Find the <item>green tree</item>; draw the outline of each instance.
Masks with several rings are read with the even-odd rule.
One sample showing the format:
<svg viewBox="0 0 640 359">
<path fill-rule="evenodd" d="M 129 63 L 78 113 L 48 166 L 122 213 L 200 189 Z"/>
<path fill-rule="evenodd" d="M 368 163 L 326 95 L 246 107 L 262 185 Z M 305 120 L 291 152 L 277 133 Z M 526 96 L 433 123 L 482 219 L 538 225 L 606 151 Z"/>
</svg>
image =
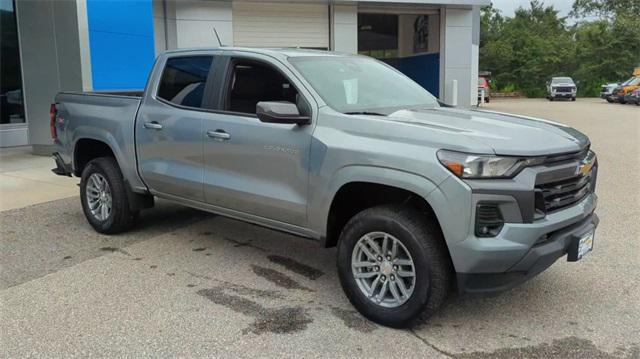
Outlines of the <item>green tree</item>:
<svg viewBox="0 0 640 359">
<path fill-rule="evenodd" d="M 579 82 L 579 96 L 595 96 L 603 83 L 623 80 L 629 77 L 634 67 L 640 65 L 640 0 L 575 0 L 570 16 L 577 22 L 569 26 L 566 18 L 560 17 L 552 6 L 545 6 L 542 1 L 532 0 L 527 8 L 518 8 L 513 17 L 505 17 L 492 6 L 482 8 L 480 52 L 480 70 L 492 71 L 494 88 L 503 89 L 515 89 L 530 97 L 546 96 L 545 84 L 551 77 L 564 75 L 572 77 Z"/>
<path fill-rule="evenodd" d="M 491 71 L 495 82 L 500 87 L 514 87 L 528 96 L 537 97 L 545 95 L 545 83 L 551 76 L 571 73 L 575 65 L 568 54 L 572 53 L 574 44 L 572 37 L 572 32 L 567 29 L 566 19 L 558 16 L 558 11 L 550 6 L 545 6 L 541 1 L 532 0 L 529 8 L 521 8 L 517 9 L 513 18 L 503 18 L 499 12 L 492 8 L 484 8 L 483 15 L 484 30 L 493 32 L 482 36 L 480 54 L 480 66 L 482 70 Z"/>
</svg>

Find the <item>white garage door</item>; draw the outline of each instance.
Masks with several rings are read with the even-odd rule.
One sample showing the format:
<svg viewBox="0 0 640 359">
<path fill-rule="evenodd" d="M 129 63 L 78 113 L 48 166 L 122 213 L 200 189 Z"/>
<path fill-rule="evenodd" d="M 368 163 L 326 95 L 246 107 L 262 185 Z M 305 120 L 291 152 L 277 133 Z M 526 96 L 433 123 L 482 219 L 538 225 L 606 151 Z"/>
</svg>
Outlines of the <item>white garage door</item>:
<svg viewBox="0 0 640 359">
<path fill-rule="evenodd" d="M 234 45 L 252 47 L 292 47 L 329 48 L 329 28 L 328 5 L 279 3 L 233 2 L 233 25 Z"/>
</svg>

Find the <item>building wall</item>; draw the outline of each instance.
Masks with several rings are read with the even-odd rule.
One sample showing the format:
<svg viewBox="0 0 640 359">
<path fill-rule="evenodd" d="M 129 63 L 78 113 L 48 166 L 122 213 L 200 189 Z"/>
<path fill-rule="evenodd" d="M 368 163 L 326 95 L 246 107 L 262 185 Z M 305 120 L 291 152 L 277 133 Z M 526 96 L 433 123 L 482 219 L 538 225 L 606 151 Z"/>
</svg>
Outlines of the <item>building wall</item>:
<svg viewBox="0 0 640 359">
<path fill-rule="evenodd" d="M 468 107 L 477 103 L 478 44 L 474 44 L 474 17 L 479 17 L 479 13 L 474 7 L 464 8 L 455 8 L 443 7 L 441 14 L 441 47 L 441 98 L 445 103 L 453 104 L 456 97 L 458 106 Z M 454 97 L 454 79 L 457 83 L 457 96 Z"/>
<path fill-rule="evenodd" d="M 214 47 L 219 45 L 213 30 L 215 28 L 222 44 L 229 46 L 234 44 L 232 21 L 232 3 L 223 1 L 197 1 L 187 0 L 183 1 L 167 0 L 153 0 L 153 9 L 155 44 L 156 54 L 168 49 L 192 47 Z"/>
<path fill-rule="evenodd" d="M 16 1 L 16 12 L 21 50 L 25 115 L 28 124 L 29 142 L 33 147 L 35 153 L 50 154 L 52 147 L 49 126 L 49 106 L 54 100 L 55 95 L 60 91 L 79 91 L 83 90 L 82 67 L 78 29 L 77 9 L 75 0 L 60 0 L 56 1 Z"/>
<path fill-rule="evenodd" d="M 330 15 L 331 50 L 357 54 L 358 48 L 358 40 L 357 36 L 358 30 L 358 9 L 357 5 L 332 5 L 330 11 L 331 17 Z"/>
<path fill-rule="evenodd" d="M 154 29 L 151 0 L 139 0 L 126 3 L 126 10 L 124 3 L 120 1 L 85 0 L 88 23 L 91 68 L 93 89 L 100 90 L 140 89 L 144 87 L 155 58 L 154 41 Z"/>
</svg>

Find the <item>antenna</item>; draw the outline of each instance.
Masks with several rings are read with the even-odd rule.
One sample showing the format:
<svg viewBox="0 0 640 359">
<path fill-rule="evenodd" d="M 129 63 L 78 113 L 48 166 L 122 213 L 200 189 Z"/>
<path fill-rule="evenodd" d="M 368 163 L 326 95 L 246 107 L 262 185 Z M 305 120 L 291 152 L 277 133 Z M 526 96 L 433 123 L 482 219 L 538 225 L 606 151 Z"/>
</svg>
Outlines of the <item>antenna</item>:
<svg viewBox="0 0 640 359">
<path fill-rule="evenodd" d="M 215 27 L 213 27 L 213 31 L 215 35 L 220 47 L 221 47 L 225 46 L 221 43 L 221 41 L 217 31 Z"/>
</svg>

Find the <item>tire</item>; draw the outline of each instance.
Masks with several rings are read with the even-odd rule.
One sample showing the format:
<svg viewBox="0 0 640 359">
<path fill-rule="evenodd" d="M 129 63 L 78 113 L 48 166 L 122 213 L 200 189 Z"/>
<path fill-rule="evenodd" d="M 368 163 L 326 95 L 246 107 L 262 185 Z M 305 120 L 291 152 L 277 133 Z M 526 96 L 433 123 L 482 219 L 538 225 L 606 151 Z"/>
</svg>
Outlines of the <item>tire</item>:
<svg viewBox="0 0 640 359">
<path fill-rule="evenodd" d="M 606 101 L 609 103 L 614 103 L 614 100 L 608 97 L 607 96 Z"/>
<path fill-rule="evenodd" d="M 549 101 L 553 102 L 554 100 L 554 98 L 553 97 L 549 97 Z"/>
<path fill-rule="evenodd" d="M 576 101 L 576 98 L 574 97 L 572 98 L 571 99 L 572 102 Z"/>
<path fill-rule="evenodd" d="M 486 103 L 490 103 L 490 101 L 489 97 L 486 97 L 485 100 Z"/>
<path fill-rule="evenodd" d="M 406 206 L 392 205 L 385 205 L 364 210 L 356 215 L 347 223 L 340 236 L 338 247 L 338 257 L 337 264 L 340 282 L 345 293 L 350 301 L 359 312 L 374 322 L 390 327 L 399 328 L 413 324 L 417 320 L 425 320 L 438 310 L 445 301 L 451 288 L 453 270 L 441 231 L 437 223 L 426 215 Z M 354 268 L 351 263 L 362 263 L 357 254 L 362 252 L 358 243 L 366 242 L 365 235 L 374 240 L 382 233 L 392 243 L 397 240 L 397 254 L 406 251 L 413 265 L 409 267 L 402 265 L 389 268 L 389 264 L 400 263 L 395 261 L 375 262 L 381 264 L 371 268 L 371 273 L 377 273 L 370 279 L 355 279 L 356 272 L 367 275 L 369 269 Z M 359 280 L 371 280 L 371 285 L 367 288 L 380 288 L 374 297 L 367 296 Z M 403 283 L 407 295 L 401 295 L 402 303 L 393 294 L 393 286 L 396 293 L 402 293 L 399 281 Z M 413 278 L 401 277 L 401 272 L 407 273 L 413 267 Z M 386 284 L 387 289 L 383 295 L 390 299 L 377 300 Z M 366 254 L 366 262 L 370 263 L 371 257 Z M 387 245 L 388 254 L 394 245 Z M 399 255 L 396 260 L 407 261 Z M 373 286 L 377 279 L 379 286 Z M 397 303 L 385 303 L 389 300 Z M 379 244 L 378 250 L 383 249 Z M 412 290 L 407 292 L 411 285 Z"/>
<path fill-rule="evenodd" d="M 80 195 L 83 211 L 88 221 L 94 229 L 98 232 L 106 234 L 115 234 L 129 229 L 133 224 L 139 212 L 130 210 L 126 187 L 121 171 L 115 159 L 111 157 L 100 157 L 89 162 L 84 169 L 82 173 L 80 185 Z M 93 193 L 93 196 L 96 196 L 96 188 L 101 188 L 105 190 L 97 192 L 98 201 L 103 200 L 102 204 L 110 203 L 110 211 L 103 212 L 101 207 L 95 205 L 96 197 L 91 198 L 89 193 Z M 88 185 L 91 188 L 87 190 Z M 106 182 L 106 186 L 102 185 Z"/>
</svg>

